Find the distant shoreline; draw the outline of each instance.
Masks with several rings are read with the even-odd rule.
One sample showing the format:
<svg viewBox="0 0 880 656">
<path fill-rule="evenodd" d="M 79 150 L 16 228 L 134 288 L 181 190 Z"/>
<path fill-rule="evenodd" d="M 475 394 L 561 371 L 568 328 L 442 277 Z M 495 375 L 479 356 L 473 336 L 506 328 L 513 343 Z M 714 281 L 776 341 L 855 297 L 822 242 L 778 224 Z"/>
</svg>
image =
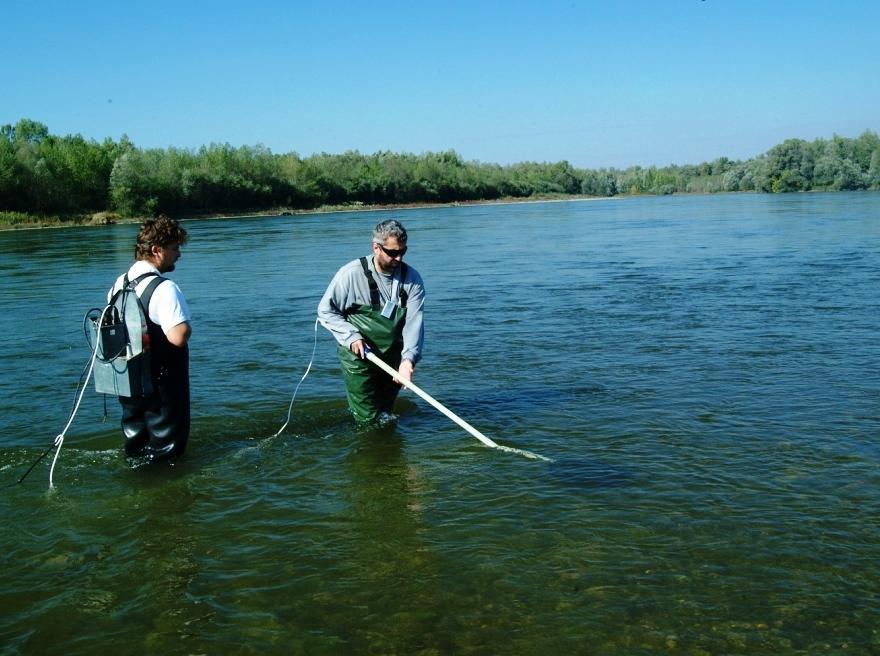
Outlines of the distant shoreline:
<svg viewBox="0 0 880 656">
<path fill-rule="evenodd" d="M 354 212 L 403 211 L 411 210 L 489 205 L 509 205 L 542 203 L 622 200 L 636 198 L 659 198 L 675 196 L 735 195 L 759 192 L 747 191 L 726 191 L 722 192 L 676 192 L 672 194 L 621 194 L 606 197 L 579 195 L 553 194 L 525 197 L 507 197 L 495 199 L 455 201 L 445 203 L 439 202 L 378 204 L 367 204 L 359 202 L 337 205 L 326 205 L 309 209 L 282 207 L 250 212 L 211 212 L 172 217 L 184 221 L 193 221 L 234 218 L 249 219 L 282 216 L 294 216 Z M 122 217 L 108 211 L 65 217 L 52 216 L 37 218 L 32 222 L 27 220 L 16 223 L 2 222 L 2 216 L 4 212 L 0 211 L 0 231 L 35 230 L 57 228 L 139 224 L 147 217 Z M 840 193 L 823 189 L 787 193 L 811 194 L 818 193 Z"/>
<path fill-rule="evenodd" d="M 404 211 L 409 210 L 486 205 L 507 205 L 555 202 L 574 202 L 623 199 L 630 196 L 599 197 L 589 196 L 549 195 L 545 197 L 531 197 L 525 198 L 507 197 L 498 199 L 482 200 L 455 201 L 447 203 L 430 203 L 372 204 L 356 203 L 337 205 L 327 205 L 309 209 L 298 209 L 282 207 L 266 210 L 242 213 L 214 212 L 176 217 L 183 221 L 190 221 L 233 218 L 259 218 L 281 216 L 293 216 L 350 212 Z M 66 218 L 58 217 L 50 217 L 36 218 L 35 222 L 7 223 L 0 223 L 0 230 L 4 231 L 49 229 L 56 228 L 138 224 L 146 217 L 121 217 L 111 212 L 99 212 L 92 214 Z"/>
</svg>

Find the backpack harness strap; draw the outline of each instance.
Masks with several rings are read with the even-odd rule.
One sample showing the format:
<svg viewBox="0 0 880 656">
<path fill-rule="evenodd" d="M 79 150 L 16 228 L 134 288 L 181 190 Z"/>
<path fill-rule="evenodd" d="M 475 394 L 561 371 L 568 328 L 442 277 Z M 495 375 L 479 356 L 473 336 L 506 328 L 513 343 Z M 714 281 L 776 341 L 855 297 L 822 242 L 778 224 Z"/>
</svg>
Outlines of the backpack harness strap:
<svg viewBox="0 0 880 656">
<path fill-rule="evenodd" d="M 123 280 L 123 289 L 127 287 L 134 291 L 140 282 L 149 277 L 156 277 L 146 287 L 143 293 L 139 296 L 139 300 L 144 310 L 145 317 L 147 321 L 152 323 L 149 316 L 149 305 L 153 294 L 158 285 L 168 279 L 155 272 L 148 272 L 129 282 L 127 272 Z"/>
</svg>

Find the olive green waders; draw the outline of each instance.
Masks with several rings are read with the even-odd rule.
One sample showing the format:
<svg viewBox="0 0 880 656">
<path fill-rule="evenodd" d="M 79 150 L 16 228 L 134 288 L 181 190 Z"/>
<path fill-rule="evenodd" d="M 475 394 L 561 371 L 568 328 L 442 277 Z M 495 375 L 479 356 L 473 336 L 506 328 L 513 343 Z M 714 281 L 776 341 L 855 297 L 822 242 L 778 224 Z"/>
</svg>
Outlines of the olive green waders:
<svg viewBox="0 0 880 656">
<path fill-rule="evenodd" d="M 344 376 L 349 406 L 356 420 L 360 423 L 375 422 L 383 412 L 391 412 L 400 387 L 391 377 L 370 362 L 361 359 L 348 348 L 340 345 L 338 349 L 339 360 Z M 347 321 L 356 326 L 372 351 L 380 358 L 396 370 L 400 366 L 402 349 L 402 330 L 405 319 L 406 309 L 397 307 L 392 320 L 382 316 L 381 312 L 366 306 L 356 306 L 347 317 Z"/>
<path fill-rule="evenodd" d="M 391 377 L 371 363 L 360 358 L 347 347 L 340 345 L 337 351 L 344 376 L 349 406 L 358 424 L 377 421 L 382 413 L 390 413 L 400 388 Z M 371 350 L 380 358 L 395 369 L 399 368 L 403 346 L 402 334 L 406 315 L 406 294 L 398 289 L 398 302 L 390 318 L 383 315 L 376 283 L 366 265 L 366 259 L 362 257 L 362 266 L 370 284 L 371 294 L 371 305 L 355 305 L 346 310 L 346 320 L 356 327 Z M 406 265 L 401 263 L 401 281 L 406 277 Z"/>
</svg>

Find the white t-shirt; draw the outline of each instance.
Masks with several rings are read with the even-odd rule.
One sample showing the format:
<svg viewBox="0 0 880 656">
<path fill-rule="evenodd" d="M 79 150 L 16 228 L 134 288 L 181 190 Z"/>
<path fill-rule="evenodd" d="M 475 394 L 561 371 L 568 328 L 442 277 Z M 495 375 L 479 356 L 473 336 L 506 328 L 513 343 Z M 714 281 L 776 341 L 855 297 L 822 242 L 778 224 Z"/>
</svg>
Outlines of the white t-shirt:
<svg viewBox="0 0 880 656">
<path fill-rule="evenodd" d="M 191 315 L 185 299 L 177 284 L 173 280 L 167 279 L 155 287 L 149 309 L 149 319 L 159 325 L 166 334 L 173 328 L 183 322 L 191 322 Z M 157 269 L 150 263 L 139 259 L 128 269 L 128 277 L 129 281 L 133 280 L 146 273 L 152 272 L 159 273 Z M 154 278 L 150 276 L 141 281 L 136 288 L 136 292 L 140 297 L 148 285 Z M 108 301 L 116 291 L 122 288 L 124 275 L 120 275 L 108 294 Z"/>
</svg>

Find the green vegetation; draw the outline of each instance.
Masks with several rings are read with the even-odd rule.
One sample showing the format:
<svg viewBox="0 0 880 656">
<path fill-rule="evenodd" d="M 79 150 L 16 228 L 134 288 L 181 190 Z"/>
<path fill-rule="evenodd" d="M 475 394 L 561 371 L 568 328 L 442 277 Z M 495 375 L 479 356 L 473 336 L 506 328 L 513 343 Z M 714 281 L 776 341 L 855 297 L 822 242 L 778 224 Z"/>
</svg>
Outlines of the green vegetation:
<svg viewBox="0 0 880 656">
<path fill-rule="evenodd" d="M 565 161 L 554 163 L 524 162 L 508 166 L 464 161 L 455 151 L 415 154 L 383 152 L 367 155 L 354 151 L 338 155 L 318 154 L 303 158 L 295 153 L 275 154 L 263 146 L 232 147 L 228 144 L 213 144 L 196 149 L 139 149 L 125 135 L 119 140 L 87 141 L 79 135 L 55 136 L 41 123 L 26 119 L 0 128 L 0 226 L 37 222 L 34 217 L 60 217 L 80 221 L 99 212 L 115 211 L 122 217 L 143 216 L 163 212 L 176 216 L 219 213 L 264 211 L 273 208 L 306 209 L 327 205 L 384 205 L 584 195 L 602 197 L 637 194 L 705 193 L 732 191 L 787 192 L 795 191 L 880 189 L 880 136 L 868 130 L 856 139 L 837 137 L 809 142 L 791 138 L 755 158 L 741 162 L 723 158 L 696 165 L 617 169 L 576 169 Z"/>
<path fill-rule="evenodd" d="M 21 212 L 14 212 L 0 211 L 0 225 L 12 226 L 33 224 L 35 218 L 29 214 Z"/>
</svg>

